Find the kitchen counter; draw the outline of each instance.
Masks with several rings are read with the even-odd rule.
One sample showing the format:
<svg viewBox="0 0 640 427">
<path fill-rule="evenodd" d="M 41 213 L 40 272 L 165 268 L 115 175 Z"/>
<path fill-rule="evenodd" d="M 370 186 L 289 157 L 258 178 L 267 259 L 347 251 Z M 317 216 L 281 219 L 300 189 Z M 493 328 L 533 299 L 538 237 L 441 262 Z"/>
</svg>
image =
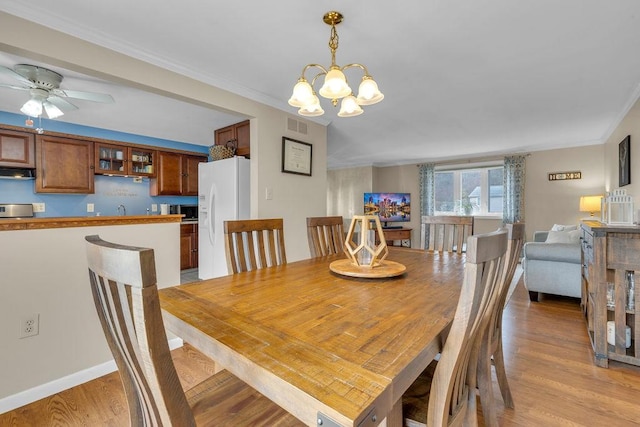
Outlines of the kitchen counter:
<svg viewBox="0 0 640 427">
<path fill-rule="evenodd" d="M 15 219 L 17 218 L 0 219 L 0 231 L 21 230 L 48 229 L 57 228 L 80 227 L 106 226 L 113 225 L 127 225 L 152 224 L 178 222 L 182 221 L 182 215 L 178 214 L 172 215 L 152 215 L 108 216 L 76 217 L 25 218 Z"/>
</svg>

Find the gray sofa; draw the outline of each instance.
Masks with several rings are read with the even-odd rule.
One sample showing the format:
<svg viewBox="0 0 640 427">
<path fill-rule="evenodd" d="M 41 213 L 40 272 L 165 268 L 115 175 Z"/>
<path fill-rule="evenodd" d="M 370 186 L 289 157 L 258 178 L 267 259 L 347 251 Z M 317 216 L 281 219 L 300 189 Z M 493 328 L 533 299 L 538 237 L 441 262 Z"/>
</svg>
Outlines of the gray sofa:
<svg viewBox="0 0 640 427">
<path fill-rule="evenodd" d="M 524 272 L 524 282 L 530 296 L 531 301 L 538 301 L 539 293 L 545 293 L 579 298 L 581 294 L 581 247 L 579 241 L 575 243 L 545 243 L 549 231 L 536 231 L 534 235 L 534 240 L 525 244 L 523 248 L 523 256 L 522 265 Z"/>
</svg>

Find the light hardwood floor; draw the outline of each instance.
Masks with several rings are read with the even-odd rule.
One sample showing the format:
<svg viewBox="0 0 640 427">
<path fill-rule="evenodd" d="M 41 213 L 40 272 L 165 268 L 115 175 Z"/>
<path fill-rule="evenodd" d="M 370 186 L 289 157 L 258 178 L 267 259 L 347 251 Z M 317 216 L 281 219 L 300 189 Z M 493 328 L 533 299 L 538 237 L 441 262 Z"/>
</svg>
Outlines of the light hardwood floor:
<svg viewBox="0 0 640 427">
<path fill-rule="evenodd" d="M 504 426 L 640 426 L 640 368 L 611 361 L 609 369 L 598 368 L 592 362 L 593 356 L 577 299 L 544 296 L 539 303 L 530 303 L 521 280 L 504 312 L 505 361 L 510 384 L 516 407 L 512 410 L 504 409 L 495 380 L 494 388 L 497 398 L 497 411 L 500 424 Z M 0 426 L 128 426 L 127 406 L 117 373 L 111 374 L 0 416 Z M 189 345 L 172 352 L 183 387 L 189 388 L 213 372 L 213 364 Z"/>
</svg>

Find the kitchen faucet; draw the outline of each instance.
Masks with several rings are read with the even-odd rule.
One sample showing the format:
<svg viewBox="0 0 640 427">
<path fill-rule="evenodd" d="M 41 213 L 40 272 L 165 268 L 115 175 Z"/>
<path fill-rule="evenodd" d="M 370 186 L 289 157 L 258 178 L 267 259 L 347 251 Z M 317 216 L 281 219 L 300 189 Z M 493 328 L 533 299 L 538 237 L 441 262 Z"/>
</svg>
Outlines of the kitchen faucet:
<svg viewBox="0 0 640 427">
<path fill-rule="evenodd" d="M 117 208 L 118 215 L 126 216 L 126 209 L 124 205 L 122 204 L 120 204 Z M 122 215 L 120 212 L 122 208 Z"/>
</svg>

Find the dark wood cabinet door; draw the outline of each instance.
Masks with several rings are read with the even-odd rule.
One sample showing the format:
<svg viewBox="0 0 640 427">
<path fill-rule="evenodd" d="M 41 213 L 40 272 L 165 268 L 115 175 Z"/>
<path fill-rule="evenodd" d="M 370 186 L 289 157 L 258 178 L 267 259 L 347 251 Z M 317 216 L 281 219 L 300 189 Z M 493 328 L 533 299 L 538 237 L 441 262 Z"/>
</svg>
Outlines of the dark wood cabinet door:
<svg viewBox="0 0 640 427">
<path fill-rule="evenodd" d="M 194 156 L 183 156 L 183 176 L 182 195 L 198 195 L 198 164 L 207 160 L 208 159 L 204 157 Z"/>
<path fill-rule="evenodd" d="M 93 162 L 94 158 L 93 143 L 88 141 L 43 135 L 39 135 L 36 139 L 36 152 L 37 164 L 35 189 L 39 193 L 77 193 L 90 194 L 94 193 L 94 169 Z"/>
<path fill-rule="evenodd" d="M 150 188 L 151 190 L 151 195 L 182 195 L 183 175 L 182 155 L 178 153 L 166 152 L 159 151 L 157 157 L 157 178 L 152 180 Z"/>
<path fill-rule="evenodd" d="M 242 122 L 235 125 L 236 127 L 237 150 L 236 154 L 239 156 L 245 156 L 248 158 L 250 154 L 250 121 L 249 120 Z"/>
<path fill-rule="evenodd" d="M 35 168 L 35 139 L 33 134 L 24 132 L 5 130 L 0 130 L 0 166 L 31 168 Z"/>
<path fill-rule="evenodd" d="M 215 131 L 215 145 L 225 145 L 227 142 L 236 138 L 234 125 L 219 129 Z"/>
<path fill-rule="evenodd" d="M 195 268 L 198 266 L 198 261 L 197 244 L 198 240 L 197 231 L 197 224 L 181 224 L 180 229 L 181 230 L 180 237 L 180 266 L 181 270 Z"/>
</svg>

